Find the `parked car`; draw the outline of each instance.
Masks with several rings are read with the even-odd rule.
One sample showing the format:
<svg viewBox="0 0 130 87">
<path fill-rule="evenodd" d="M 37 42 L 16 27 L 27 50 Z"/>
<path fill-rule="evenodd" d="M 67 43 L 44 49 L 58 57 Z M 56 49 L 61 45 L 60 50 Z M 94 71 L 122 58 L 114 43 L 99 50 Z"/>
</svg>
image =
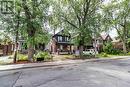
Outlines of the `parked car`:
<svg viewBox="0 0 130 87">
<path fill-rule="evenodd" d="M 97 50 L 96 53 L 94 49 L 88 49 L 82 52 L 84 53 L 82 54 L 87 55 L 95 55 L 95 53 L 98 54 Z"/>
</svg>

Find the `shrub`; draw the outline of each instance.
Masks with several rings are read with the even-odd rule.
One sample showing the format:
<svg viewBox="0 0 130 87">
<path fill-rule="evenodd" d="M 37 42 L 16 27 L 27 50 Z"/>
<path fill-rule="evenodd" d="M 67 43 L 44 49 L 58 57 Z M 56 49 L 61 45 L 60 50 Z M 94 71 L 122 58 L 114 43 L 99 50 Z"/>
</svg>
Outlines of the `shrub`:
<svg viewBox="0 0 130 87">
<path fill-rule="evenodd" d="M 106 53 L 101 53 L 100 55 L 103 57 L 108 57 L 108 54 Z"/>
<path fill-rule="evenodd" d="M 28 60 L 28 56 L 24 54 L 18 54 L 18 61 L 27 61 Z"/>
<path fill-rule="evenodd" d="M 41 61 L 44 60 L 45 61 L 52 60 L 52 56 L 47 52 L 43 52 L 42 51 L 38 52 L 35 56 L 35 57 L 37 61 Z"/>
<path fill-rule="evenodd" d="M 113 50 L 113 47 L 111 42 L 107 42 L 109 43 L 105 43 L 105 45 L 103 47 L 103 51 L 108 54 L 111 54 Z"/>
<path fill-rule="evenodd" d="M 120 50 L 118 49 L 113 49 L 111 53 L 112 54 L 116 55 L 124 53 Z"/>
<path fill-rule="evenodd" d="M 130 55 L 130 52 L 126 53 L 129 55 Z"/>
<path fill-rule="evenodd" d="M 106 43 L 103 47 L 103 51 L 108 54 L 110 54 L 117 55 L 122 53 L 122 51 L 118 49 L 114 49 L 112 44 L 113 43 L 110 42 Z"/>
</svg>

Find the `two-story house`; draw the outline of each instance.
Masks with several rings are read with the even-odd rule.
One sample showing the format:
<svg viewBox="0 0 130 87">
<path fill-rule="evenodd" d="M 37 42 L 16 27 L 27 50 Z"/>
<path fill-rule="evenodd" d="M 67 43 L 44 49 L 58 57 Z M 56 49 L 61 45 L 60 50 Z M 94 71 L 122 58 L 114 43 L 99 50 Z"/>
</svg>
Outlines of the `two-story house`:
<svg viewBox="0 0 130 87">
<path fill-rule="evenodd" d="M 50 44 L 50 51 L 53 53 L 64 54 L 68 54 L 72 53 L 72 46 L 73 44 L 71 42 L 71 37 L 70 33 L 67 32 L 67 33 L 63 30 L 61 30 L 61 31 L 57 33 L 52 36 L 52 40 Z"/>
<path fill-rule="evenodd" d="M 105 34 L 101 35 L 97 38 L 93 38 L 93 47 L 96 47 L 98 51 L 102 51 L 103 47 L 104 44 L 105 46 L 105 43 L 110 42 L 112 42 L 112 39 L 109 34 Z"/>
</svg>

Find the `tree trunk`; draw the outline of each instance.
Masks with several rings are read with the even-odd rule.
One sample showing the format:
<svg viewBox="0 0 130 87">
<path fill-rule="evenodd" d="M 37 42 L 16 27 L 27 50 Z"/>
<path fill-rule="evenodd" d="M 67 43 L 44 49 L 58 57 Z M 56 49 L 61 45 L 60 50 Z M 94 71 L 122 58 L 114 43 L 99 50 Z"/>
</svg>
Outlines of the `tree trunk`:
<svg viewBox="0 0 130 87">
<path fill-rule="evenodd" d="M 33 15 L 35 15 L 34 12 L 32 13 L 31 12 L 27 4 L 26 5 L 26 0 L 22 0 L 23 9 L 24 9 L 27 22 L 27 30 L 28 36 L 29 38 L 33 38 L 35 37 L 35 35 L 36 29 L 32 23 L 32 17 L 34 20 L 36 16 Z M 34 42 L 34 38 L 33 40 L 32 42 L 29 43 L 28 52 L 28 60 L 29 62 L 33 62 L 34 48 L 34 43 L 31 43 Z M 33 2 L 36 0 L 32 0 Z M 34 11 L 34 7 L 33 10 Z"/>
<path fill-rule="evenodd" d="M 17 56 L 18 48 L 18 43 L 17 45 L 18 37 L 18 31 L 17 29 L 16 33 L 15 46 L 14 54 L 14 58 L 13 62 L 16 63 Z"/>
<path fill-rule="evenodd" d="M 18 34 L 19 34 L 18 30 L 20 22 L 19 18 L 20 20 L 20 11 L 18 11 L 17 20 L 17 26 L 15 28 L 16 32 L 15 45 L 14 55 L 14 59 L 13 62 L 16 63 L 17 56 L 18 48 L 18 42 L 17 44 L 18 40 Z"/>
<path fill-rule="evenodd" d="M 33 45 L 31 43 L 28 48 L 28 60 L 29 62 L 33 62 L 34 49 Z"/>
<path fill-rule="evenodd" d="M 124 22 L 123 28 L 125 28 L 123 29 L 123 41 L 122 41 L 123 42 L 123 51 L 126 54 L 127 53 L 127 44 L 126 43 L 127 42 L 126 37 L 127 37 L 126 20 Z M 125 18 L 126 19 L 126 18 Z"/>
<path fill-rule="evenodd" d="M 94 57 L 96 57 L 97 51 L 97 44 L 96 37 L 94 37 L 94 50 L 95 54 Z"/>
<path fill-rule="evenodd" d="M 80 45 L 79 48 L 80 58 L 83 58 L 83 45 Z"/>
<path fill-rule="evenodd" d="M 127 52 L 127 48 L 126 45 L 124 41 L 122 41 L 123 45 L 123 51 L 126 55 Z"/>
</svg>

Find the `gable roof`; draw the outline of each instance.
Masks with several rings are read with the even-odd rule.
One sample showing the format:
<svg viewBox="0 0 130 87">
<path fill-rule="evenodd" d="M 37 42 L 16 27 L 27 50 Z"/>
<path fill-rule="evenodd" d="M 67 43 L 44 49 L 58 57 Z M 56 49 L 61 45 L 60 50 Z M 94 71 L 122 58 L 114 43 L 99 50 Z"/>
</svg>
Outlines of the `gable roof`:
<svg viewBox="0 0 130 87">
<path fill-rule="evenodd" d="M 62 30 L 61 30 L 53 35 L 53 36 L 58 35 L 63 35 L 64 34 L 65 35 L 69 35 L 70 37 L 70 33 L 68 31 L 67 34 L 63 28 Z"/>
<path fill-rule="evenodd" d="M 112 39 L 109 34 L 102 34 L 104 35 L 100 35 L 103 40 L 107 40 L 108 36 L 112 41 Z"/>
</svg>

